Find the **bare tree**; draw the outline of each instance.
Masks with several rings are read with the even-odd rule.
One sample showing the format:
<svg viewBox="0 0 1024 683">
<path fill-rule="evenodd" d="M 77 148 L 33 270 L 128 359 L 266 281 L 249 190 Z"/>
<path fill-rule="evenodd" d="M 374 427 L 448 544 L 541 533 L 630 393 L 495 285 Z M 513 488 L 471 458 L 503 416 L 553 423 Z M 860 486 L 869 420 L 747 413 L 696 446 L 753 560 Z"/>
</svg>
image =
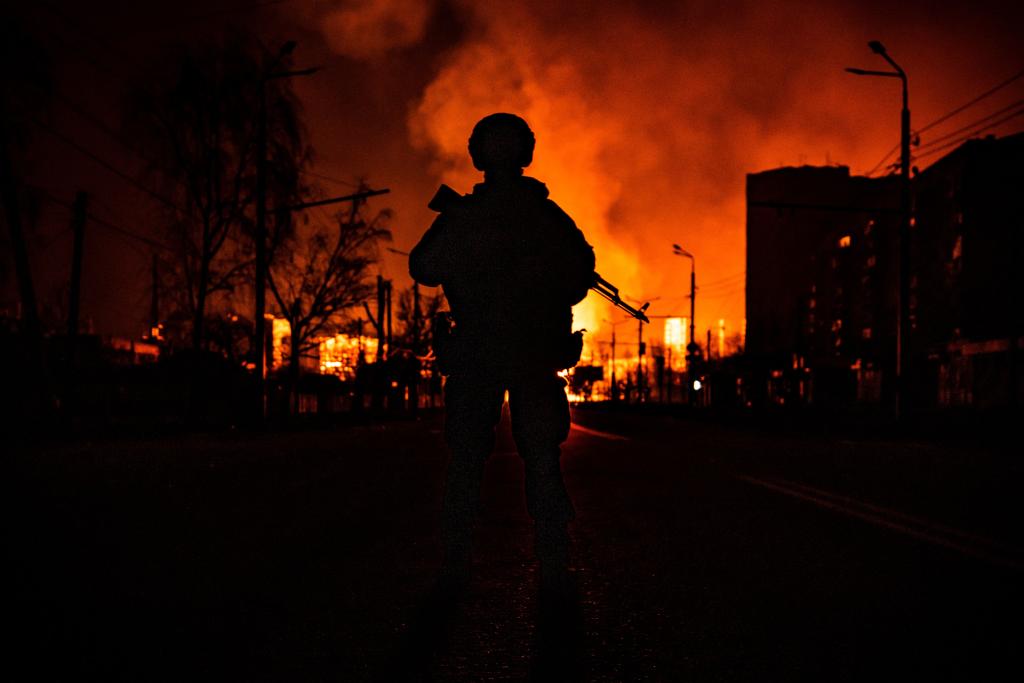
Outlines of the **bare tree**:
<svg viewBox="0 0 1024 683">
<path fill-rule="evenodd" d="M 174 253 L 172 268 L 168 269 L 169 293 L 192 320 L 191 345 L 196 352 L 204 348 L 204 329 L 212 296 L 233 291 L 251 267 L 251 228 L 254 218 L 257 135 L 261 89 L 265 89 L 268 112 L 268 198 L 272 206 L 289 204 L 304 193 L 299 174 L 312 157 L 301 120 L 301 109 L 286 79 L 266 79 L 270 67 L 280 59 L 247 36 L 235 33 L 222 41 L 178 50 L 175 59 L 167 59 L 130 95 L 126 124 L 139 144 L 140 153 L 151 162 L 150 175 L 161 181 L 161 201 L 170 218 L 167 240 Z M 288 213 L 277 213 L 270 232 L 285 236 L 291 229 Z"/>
<path fill-rule="evenodd" d="M 291 333 L 288 358 L 290 384 L 295 402 L 301 357 L 318 346 L 317 337 L 334 330 L 347 310 L 368 300 L 373 295 L 373 287 L 368 280 L 369 269 L 376 259 L 376 244 L 383 240 L 390 240 L 391 235 L 386 225 L 392 213 L 387 209 L 379 210 L 370 221 L 363 218 L 365 199 L 353 201 L 347 212 L 339 212 L 335 217 L 336 225 L 311 225 L 307 236 L 295 236 L 277 247 L 268 274 L 268 282 L 278 313 L 289 322 Z"/>
<path fill-rule="evenodd" d="M 38 122 L 47 109 L 52 88 L 50 61 L 46 54 L 9 12 L 5 11 L 0 27 L 0 54 L 11 67 L 4 75 L 0 93 L 0 223 L 7 223 L 0 242 L 0 285 L 5 285 L 12 260 L 21 311 L 18 360 L 8 365 L 17 372 L 5 378 L 7 395 L 19 398 L 0 418 L 0 425 L 9 419 L 12 426 L 36 424 L 55 407 L 52 378 L 42 350 L 42 336 L 36 290 L 32 274 L 27 227 L 32 225 L 31 202 L 25 202 L 31 193 L 24 180 L 31 156 L 28 141 L 31 137 L 32 120 Z"/>
<path fill-rule="evenodd" d="M 0 274 L 6 279 L 9 253 L 13 261 L 22 311 L 22 330 L 34 355 L 41 334 L 35 288 L 31 271 L 25 227 L 26 214 L 24 177 L 29 158 L 27 141 L 31 138 L 32 119 L 37 120 L 48 108 L 52 86 L 52 76 L 49 56 L 14 17 L 5 16 L 0 32 L 0 52 L 6 63 L 20 65 L 4 75 L 4 83 L 0 90 L 0 202 L 3 208 L 2 217 L 7 226 L 8 243 L 3 244 L 3 256 L 0 260 Z"/>
</svg>

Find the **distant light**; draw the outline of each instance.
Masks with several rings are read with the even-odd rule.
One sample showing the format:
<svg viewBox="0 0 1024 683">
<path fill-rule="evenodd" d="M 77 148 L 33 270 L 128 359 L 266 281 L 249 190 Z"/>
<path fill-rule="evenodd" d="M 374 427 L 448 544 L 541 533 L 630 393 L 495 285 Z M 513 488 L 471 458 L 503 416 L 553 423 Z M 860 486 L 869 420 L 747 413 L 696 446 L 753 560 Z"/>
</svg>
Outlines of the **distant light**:
<svg viewBox="0 0 1024 683">
<path fill-rule="evenodd" d="M 845 235 L 840 238 L 838 243 L 840 248 L 846 248 L 851 246 L 851 236 Z"/>
<path fill-rule="evenodd" d="M 700 391 L 702 387 L 702 384 L 700 380 L 694 380 L 693 385 L 693 389 L 696 391 Z"/>
</svg>

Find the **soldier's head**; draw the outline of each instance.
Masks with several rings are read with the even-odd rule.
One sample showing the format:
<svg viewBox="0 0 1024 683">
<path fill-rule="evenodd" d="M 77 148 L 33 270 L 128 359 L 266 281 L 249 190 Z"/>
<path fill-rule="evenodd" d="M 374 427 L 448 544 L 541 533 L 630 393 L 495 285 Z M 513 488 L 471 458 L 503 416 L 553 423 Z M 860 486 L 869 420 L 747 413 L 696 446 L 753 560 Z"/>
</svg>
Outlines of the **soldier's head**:
<svg viewBox="0 0 1024 683">
<path fill-rule="evenodd" d="M 525 120 L 515 115 L 506 113 L 495 113 L 484 118 L 475 125 L 469 140 L 469 152 L 475 168 L 484 172 L 519 171 L 532 163 L 535 140 L 534 134 Z"/>
</svg>

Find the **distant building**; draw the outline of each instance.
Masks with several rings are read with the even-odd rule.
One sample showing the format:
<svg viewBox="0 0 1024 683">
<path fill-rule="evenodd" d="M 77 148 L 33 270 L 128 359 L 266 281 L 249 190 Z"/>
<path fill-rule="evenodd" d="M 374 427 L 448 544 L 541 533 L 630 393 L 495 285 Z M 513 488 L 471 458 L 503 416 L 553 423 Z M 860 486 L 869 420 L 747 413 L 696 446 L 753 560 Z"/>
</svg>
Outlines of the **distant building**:
<svg viewBox="0 0 1024 683">
<path fill-rule="evenodd" d="M 777 169 L 747 176 L 747 204 L 746 358 L 755 372 L 747 387 L 750 400 L 780 404 L 854 400 L 879 401 L 882 393 L 883 368 L 892 368 L 896 314 L 895 297 L 895 232 L 898 226 L 898 185 L 893 178 L 878 179 L 850 176 L 848 167 L 803 167 Z"/>
<path fill-rule="evenodd" d="M 919 173 L 914 180 L 915 222 L 912 232 L 911 326 L 910 349 L 916 359 L 914 385 L 920 389 L 917 402 L 942 406 L 969 405 L 986 408 L 1022 403 L 1019 362 L 1024 332 L 1024 277 L 1021 272 L 1024 219 L 1024 132 L 1008 137 L 970 140 Z"/>
<path fill-rule="evenodd" d="M 747 331 L 748 393 L 754 401 L 778 403 L 875 403 L 887 401 L 894 391 L 899 187 L 897 177 L 877 179 L 850 176 L 846 167 L 805 167 L 776 169 L 747 176 Z M 1022 330 L 1022 280 L 1013 267 L 1020 262 L 1021 189 L 1024 185 L 1024 133 L 1000 139 L 971 140 L 914 177 L 915 217 L 911 231 L 910 324 L 906 381 L 912 407 L 923 409 L 956 405 L 1005 406 L 1021 394 L 1017 368 Z"/>
</svg>

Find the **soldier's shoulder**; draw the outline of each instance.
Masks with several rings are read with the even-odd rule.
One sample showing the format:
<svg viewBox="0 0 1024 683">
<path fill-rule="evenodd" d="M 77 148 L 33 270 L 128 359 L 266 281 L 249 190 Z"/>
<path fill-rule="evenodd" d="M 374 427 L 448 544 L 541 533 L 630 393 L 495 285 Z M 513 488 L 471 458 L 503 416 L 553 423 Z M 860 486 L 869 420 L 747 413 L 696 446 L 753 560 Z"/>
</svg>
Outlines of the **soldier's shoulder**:
<svg viewBox="0 0 1024 683">
<path fill-rule="evenodd" d="M 549 221 L 556 224 L 564 227 L 568 229 L 575 229 L 576 225 L 574 221 L 560 205 L 550 198 L 546 198 L 543 202 L 544 211 Z"/>
<path fill-rule="evenodd" d="M 549 190 L 544 183 L 532 177 L 525 176 L 520 181 L 521 187 L 525 194 L 535 201 L 548 218 L 553 219 L 559 222 L 566 222 L 573 224 L 572 220 L 568 215 L 550 196 Z"/>
</svg>

